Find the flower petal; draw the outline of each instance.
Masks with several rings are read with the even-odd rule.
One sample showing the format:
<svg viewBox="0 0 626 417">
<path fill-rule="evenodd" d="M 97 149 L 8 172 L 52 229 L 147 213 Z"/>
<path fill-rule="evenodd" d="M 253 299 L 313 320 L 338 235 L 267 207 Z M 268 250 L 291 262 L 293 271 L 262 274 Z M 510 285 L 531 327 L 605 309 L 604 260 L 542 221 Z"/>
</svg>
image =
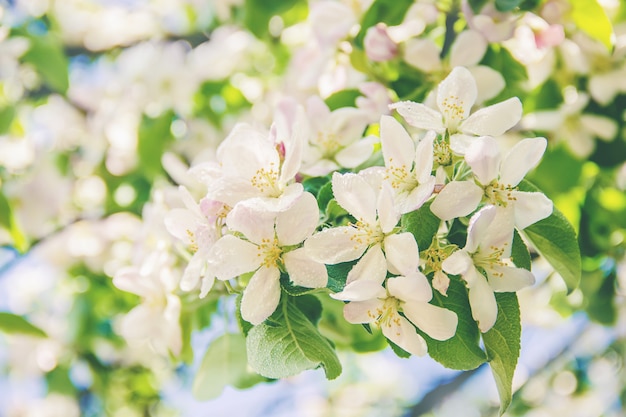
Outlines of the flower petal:
<svg viewBox="0 0 626 417">
<path fill-rule="evenodd" d="M 484 333 L 490 329 L 495 323 L 498 310 L 493 290 L 488 283 L 484 276 L 478 272 L 475 268 L 471 268 L 467 275 L 464 276 L 468 282 L 468 295 L 473 318 L 477 321 L 479 329 Z"/>
<path fill-rule="evenodd" d="M 252 243 L 239 239 L 232 235 L 226 235 L 219 239 L 210 250 L 208 256 L 208 261 L 213 272 L 218 279 L 223 280 L 228 280 L 236 277 L 244 273 L 255 271 L 261 264 L 261 260 L 258 256 L 259 252 L 257 246 Z"/>
<path fill-rule="evenodd" d="M 228 214 L 226 218 L 226 222 L 230 230 L 240 232 L 249 240 L 257 244 L 261 244 L 265 239 L 274 240 L 274 227 L 276 214 L 268 211 L 261 211 L 257 209 L 243 204 L 238 204 Z"/>
<path fill-rule="evenodd" d="M 350 168 L 354 168 L 363 163 L 374 153 L 375 145 L 379 139 L 375 136 L 372 135 L 356 141 L 338 152 L 335 156 L 335 160 L 343 167 Z"/>
<path fill-rule="evenodd" d="M 385 253 L 389 271 L 394 274 L 399 275 L 405 275 L 417 271 L 419 263 L 419 252 L 417 243 L 413 235 L 407 231 L 403 233 L 393 234 L 385 237 L 384 242 Z"/>
<path fill-rule="evenodd" d="M 499 147 L 497 142 L 492 136 L 478 137 L 467 150 L 465 155 L 465 159 L 476 177 L 483 186 L 488 185 L 492 180 L 497 179 L 500 166 L 501 157 Z"/>
<path fill-rule="evenodd" d="M 261 267 L 252 277 L 244 291 L 241 303 L 241 314 L 243 319 L 254 325 L 260 324 L 272 314 L 276 309 L 279 303 L 281 291 L 280 286 L 280 273 L 277 267 Z"/>
<path fill-rule="evenodd" d="M 358 220 L 370 225 L 376 224 L 376 193 L 368 183 L 362 178 L 356 174 L 351 173 L 341 174 L 334 172 L 332 179 L 332 188 L 335 198 L 340 205 Z"/>
<path fill-rule="evenodd" d="M 344 317 L 348 322 L 353 324 L 368 323 L 374 322 L 382 310 L 383 301 L 377 298 L 364 301 L 357 301 L 348 303 L 344 307 Z"/>
<path fill-rule="evenodd" d="M 484 37 L 479 32 L 472 30 L 467 30 L 460 32 L 450 49 L 450 66 L 453 67 L 462 66 L 471 67 L 477 64 L 481 61 L 487 50 L 488 45 Z"/>
<path fill-rule="evenodd" d="M 551 200 L 546 197 L 543 193 L 537 192 L 524 192 L 514 191 L 512 196 L 516 199 L 514 208 L 515 214 L 515 224 L 517 228 L 521 230 L 551 215 L 553 211 L 553 204 Z"/>
<path fill-rule="evenodd" d="M 514 126 L 520 121 L 522 114 L 522 105 L 520 100 L 516 96 L 509 99 L 481 109 L 472 114 L 471 116 L 461 123 L 459 130 L 465 133 L 469 133 L 480 136 L 500 136 Z"/>
<path fill-rule="evenodd" d="M 417 302 L 429 302 L 432 298 L 432 289 L 425 275 L 417 271 L 412 271 L 412 272 L 404 276 L 389 278 L 386 284 L 389 294 L 394 297 L 408 303 Z"/>
<path fill-rule="evenodd" d="M 387 265 L 384 254 L 381 249 L 380 244 L 376 244 L 367 250 L 358 262 L 352 267 L 347 276 L 346 283 L 349 284 L 354 281 L 359 280 L 368 280 L 376 282 L 378 285 L 382 285 L 387 273 Z"/>
<path fill-rule="evenodd" d="M 437 104 L 444 118 L 446 126 L 456 132 L 456 125 L 463 120 L 467 119 L 476 100 L 477 94 L 476 82 L 470 72 L 464 67 L 455 67 L 450 73 L 439 85 L 437 95 Z"/>
<path fill-rule="evenodd" d="M 414 175 L 420 183 L 426 182 L 431 176 L 433 165 L 434 146 L 433 145 L 436 135 L 434 131 L 429 131 L 419 142 L 415 149 L 414 170 Z"/>
<path fill-rule="evenodd" d="M 358 302 L 384 298 L 386 294 L 383 286 L 379 283 L 373 280 L 368 280 L 357 280 L 347 284 L 341 292 L 329 295 L 334 299 L 346 301 L 354 301 Z"/>
<path fill-rule="evenodd" d="M 393 195 L 391 190 L 391 186 L 387 183 L 383 183 L 380 191 L 378 195 L 377 208 L 378 218 L 378 222 L 383 233 L 390 233 L 398 223 L 401 216 L 394 203 Z"/>
<path fill-rule="evenodd" d="M 380 137 L 385 165 L 389 170 L 392 167 L 404 168 L 404 171 L 409 172 L 413 163 L 413 157 L 415 154 L 415 145 L 409 134 L 399 122 L 394 117 L 382 115 L 380 122 Z"/>
<path fill-rule="evenodd" d="M 519 142 L 507 153 L 502 162 L 500 172 L 500 183 L 509 186 L 516 186 L 524 177 L 528 171 L 532 169 L 538 164 L 546 149 L 547 145 L 547 140 L 541 136 L 537 138 L 526 138 Z"/>
<path fill-rule="evenodd" d="M 421 330 L 436 340 L 446 340 L 452 337 L 456 332 L 458 322 L 458 318 L 456 314 L 449 310 L 423 302 L 405 302 L 402 306 L 404 312 L 407 318 Z"/>
<path fill-rule="evenodd" d="M 405 193 L 398 194 L 396 201 L 396 204 L 400 213 L 404 214 L 419 209 L 426 201 L 432 195 L 436 181 L 435 177 L 432 176 L 416 187 L 407 194 Z"/>
<path fill-rule="evenodd" d="M 279 213 L 276 218 L 276 235 L 281 246 L 289 246 L 299 244 L 312 234 L 318 225 L 319 221 L 319 209 L 316 198 L 310 192 L 304 192 L 289 209 Z"/>
<path fill-rule="evenodd" d="M 438 133 L 442 133 L 445 131 L 445 127 L 443 123 L 443 119 L 441 114 L 435 110 L 422 104 L 409 101 L 404 101 L 389 105 L 390 109 L 396 109 L 408 124 L 415 127 L 427 130 L 433 130 Z"/>
<path fill-rule="evenodd" d="M 535 278 L 531 272 L 525 269 L 507 266 L 501 266 L 495 265 L 495 266 L 487 270 L 489 278 L 489 284 L 495 292 L 514 292 L 534 284 Z"/>
<path fill-rule="evenodd" d="M 441 68 L 441 57 L 440 59 L 441 50 L 433 40 L 429 39 L 412 38 L 405 41 L 404 56 L 405 62 L 427 73 L 431 73 L 439 71 Z"/>
<path fill-rule="evenodd" d="M 442 269 L 446 272 L 454 275 L 465 274 L 471 268 L 473 268 L 473 262 L 471 258 L 465 250 L 459 250 L 454 252 L 447 258 L 442 262 Z"/>
<path fill-rule="evenodd" d="M 282 259 L 290 279 L 296 285 L 308 288 L 321 288 L 327 286 L 328 276 L 325 264 L 313 260 L 307 255 L 304 248 L 300 248 L 283 254 Z"/>
<path fill-rule="evenodd" d="M 431 211 L 438 217 L 443 220 L 449 220 L 460 217 L 466 216 L 475 210 L 483 197 L 483 190 L 472 181 L 452 181 L 446 185 L 437 195 L 430 207 Z"/>
<path fill-rule="evenodd" d="M 317 261 L 326 264 L 335 264 L 350 261 L 359 258 L 364 253 L 368 246 L 367 242 L 361 243 L 356 242 L 355 236 L 358 232 L 356 228 L 349 226 L 344 226 L 340 227 L 326 229 L 313 235 L 305 241 L 304 246 L 308 256 Z"/>
<path fill-rule="evenodd" d="M 495 97 L 502 92 L 506 85 L 505 80 L 501 73 L 487 66 L 480 65 L 469 68 L 469 69 L 476 81 L 478 91 L 477 102 L 482 103 Z"/>
<path fill-rule="evenodd" d="M 464 250 L 470 253 L 474 253 L 479 247 L 484 240 L 497 214 L 496 207 L 491 205 L 483 207 L 483 208 L 471 217 L 467 232 L 467 238 Z"/>
<path fill-rule="evenodd" d="M 381 326 L 383 335 L 385 336 L 394 343 L 406 351 L 414 355 L 421 356 L 425 355 L 427 351 L 427 346 L 424 340 L 416 331 L 413 325 L 405 318 L 396 313 L 395 313 L 394 317 L 389 319 L 388 323 L 382 323 Z"/>
</svg>

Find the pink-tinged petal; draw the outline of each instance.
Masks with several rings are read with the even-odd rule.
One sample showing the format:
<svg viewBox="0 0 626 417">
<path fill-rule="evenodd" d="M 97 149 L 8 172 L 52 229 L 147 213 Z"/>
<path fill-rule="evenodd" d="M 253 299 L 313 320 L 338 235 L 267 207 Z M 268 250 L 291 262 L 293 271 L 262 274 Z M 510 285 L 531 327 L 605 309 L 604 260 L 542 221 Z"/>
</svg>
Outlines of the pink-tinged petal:
<svg viewBox="0 0 626 417">
<path fill-rule="evenodd" d="M 375 136 L 368 136 L 351 144 L 338 152 L 335 156 L 335 160 L 343 167 L 350 168 L 354 168 L 362 164 L 370 158 L 374 152 L 375 146 L 379 139 Z"/>
<path fill-rule="evenodd" d="M 317 131 L 321 131 L 325 129 L 326 122 L 327 122 L 330 116 L 331 112 L 329 108 L 323 100 L 318 96 L 310 96 L 306 101 L 306 112 L 311 124 L 312 130 Z"/>
<path fill-rule="evenodd" d="M 426 182 L 431 176 L 433 168 L 433 156 L 434 152 L 433 145 L 436 135 L 434 131 L 429 131 L 419 142 L 415 150 L 414 169 L 414 174 L 420 183 Z"/>
<path fill-rule="evenodd" d="M 487 235 L 497 214 L 497 210 L 495 206 L 490 205 L 484 207 L 471 217 L 468 228 L 466 244 L 464 250 L 470 253 L 475 253 Z"/>
<path fill-rule="evenodd" d="M 346 283 L 349 284 L 357 280 L 367 280 L 376 282 L 378 285 L 382 285 L 387 273 L 387 265 L 385 257 L 381 249 L 380 244 L 376 244 L 367 250 L 361 258 L 352 268 L 348 273 Z"/>
<path fill-rule="evenodd" d="M 249 242 L 239 239 L 232 235 L 226 235 L 219 239 L 210 250 L 208 256 L 208 261 L 213 272 L 218 279 L 223 280 L 228 280 L 248 272 L 255 271 L 261 264 L 263 260 L 259 255 L 259 250 L 257 246 Z"/>
<path fill-rule="evenodd" d="M 352 143 L 358 140 L 362 137 L 369 120 L 367 113 L 360 109 L 348 107 L 343 107 L 332 112 L 323 130 L 334 137 L 339 144 L 344 146 Z"/>
<path fill-rule="evenodd" d="M 418 186 L 411 190 L 408 194 L 404 193 L 398 195 L 396 202 L 398 208 L 401 214 L 407 213 L 419 209 L 424 203 L 432 195 L 436 181 L 435 177 L 431 176 Z"/>
<path fill-rule="evenodd" d="M 186 245 L 190 245 L 192 241 L 191 237 L 195 232 L 199 222 L 200 218 L 195 216 L 187 209 L 179 208 L 175 208 L 165 214 L 164 224 L 168 232 L 180 240 Z"/>
<path fill-rule="evenodd" d="M 456 218 L 465 216 L 473 212 L 477 207 L 483 196 L 483 190 L 472 181 L 452 181 L 443 188 L 435 198 L 430 207 L 431 211 L 438 217 L 443 220 L 450 220 Z"/>
<path fill-rule="evenodd" d="M 517 228 L 521 230 L 551 215 L 553 211 L 553 202 L 543 194 L 538 192 L 520 192 L 518 191 L 513 193 L 514 198 L 516 199 L 514 207 L 515 211 L 515 224 Z"/>
<path fill-rule="evenodd" d="M 281 168 L 279 180 L 280 184 L 285 184 L 294 178 L 300 169 L 302 162 L 304 148 L 308 138 L 310 129 L 303 110 L 300 106 L 296 106 L 295 119 L 291 128 L 291 135 L 280 142 L 285 148 L 284 159 Z M 279 140 L 282 138 L 276 138 Z"/>
<path fill-rule="evenodd" d="M 515 186 L 523 179 L 527 172 L 535 167 L 541 159 L 547 147 L 547 140 L 541 136 L 537 138 L 530 138 L 524 139 L 516 144 L 506 155 L 502 162 L 500 173 L 500 183 L 509 186 Z"/>
<path fill-rule="evenodd" d="M 326 268 L 324 264 L 315 261 L 306 255 L 304 248 L 299 248 L 282 255 L 282 259 L 290 279 L 296 285 L 309 288 L 322 288 L 327 285 L 328 277 Z"/>
<path fill-rule="evenodd" d="M 335 162 L 328 159 L 320 159 L 301 168 L 301 173 L 310 176 L 324 176 L 329 174 L 340 169 L 340 166 Z"/>
<path fill-rule="evenodd" d="M 373 280 L 358 280 L 347 284 L 341 292 L 329 295 L 335 299 L 345 301 L 354 301 L 359 302 L 383 298 L 386 296 L 385 290 L 380 283 Z"/>
<path fill-rule="evenodd" d="M 603 116 L 588 114 L 584 114 L 579 117 L 583 127 L 602 140 L 609 141 L 615 138 L 617 134 L 617 125 L 614 120 Z"/>
<path fill-rule="evenodd" d="M 376 222 L 376 193 L 368 183 L 362 178 L 356 174 L 351 173 L 341 174 L 334 172 L 332 179 L 332 187 L 334 196 L 338 203 L 358 220 L 373 226 Z"/>
<path fill-rule="evenodd" d="M 281 246 L 289 246 L 299 244 L 312 234 L 318 226 L 319 220 L 319 209 L 317 201 L 313 195 L 305 191 L 294 204 L 288 209 L 282 212 L 278 213 L 276 220 L 276 235 Z"/>
<path fill-rule="evenodd" d="M 410 172 L 413 162 L 413 157 L 415 154 L 415 145 L 408 133 L 400 123 L 394 117 L 382 115 L 380 122 L 380 137 L 385 165 L 387 168 L 396 167 L 403 167 L 406 172 Z"/>
<path fill-rule="evenodd" d="M 245 205 L 240 205 L 235 206 L 229 213 L 226 218 L 226 222 L 230 230 L 240 232 L 249 240 L 257 244 L 261 244 L 265 240 L 274 240 L 274 226 L 276 213 L 265 211 L 261 211 Z"/>
<path fill-rule="evenodd" d="M 458 322 L 458 318 L 456 314 L 449 310 L 423 302 L 409 302 L 404 302 L 402 306 L 404 313 L 409 320 L 419 328 L 435 340 L 446 340 L 452 337 L 456 332 Z"/>
<path fill-rule="evenodd" d="M 476 321 L 481 332 L 487 332 L 495 323 L 497 316 L 497 306 L 494 293 L 484 276 L 478 272 L 475 268 L 472 268 L 467 275 L 463 275 L 468 283 L 468 295 L 473 318 Z"/>
<path fill-rule="evenodd" d="M 473 266 L 473 262 L 471 258 L 466 251 L 462 250 L 458 250 L 452 254 L 442 262 L 442 269 L 446 272 L 450 274 L 457 275 L 466 274 Z"/>
<path fill-rule="evenodd" d="M 378 222 L 383 233 L 390 233 L 398 223 L 400 219 L 400 213 L 394 204 L 393 193 L 392 195 L 391 186 L 387 183 L 383 183 L 380 191 L 378 195 L 377 209 L 378 217 Z"/>
<path fill-rule="evenodd" d="M 525 269 L 506 266 L 500 266 L 496 265 L 486 270 L 489 278 L 489 284 L 494 292 L 514 292 L 534 284 L 535 278 L 531 272 Z"/>
<path fill-rule="evenodd" d="M 464 67 L 455 67 L 451 72 L 439 85 L 437 95 L 437 105 L 443 115 L 446 126 L 454 132 L 456 128 L 461 121 L 467 119 L 476 100 L 477 94 L 476 82 L 470 72 Z"/>
<path fill-rule="evenodd" d="M 506 85 L 504 78 L 501 73 L 487 66 L 478 65 L 469 69 L 476 81 L 478 90 L 477 102 L 482 103 L 495 97 L 502 92 Z"/>
<path fill-rule="evenodd" d="M 417 243 L 413 235 L 407 231 L 403 233 L 393 234 L 385 237 L 384 242 L 385 253 L 389 271 L 393 274 L 400 275 L 405 275 L 417 271 L 419 263 L 419 252 Z"/>
<path fill-rule="evenodd" d="M 442 295 L 447 296 L 447 292 L 450 283 L 450 279 L 447 274 L 442 271 L 435 271 L 432 282 L 432 287 Z"/>
<path fill-rule="evenodd" d="M 309 237 L 303 244 L 308 256 L 317 261 L 326 264 L 335 264 L 350 261 L 359 258 L 364 253 L 368 246 L 367 242 L 359 243 L 356 239 L 356 234 L 360 232 L 355 228 L 350 226 L 343 226 L 341 227 L 326 229 Z"/>
<path fill-rule="evenodd" d="M 403 117 L 408 124 L 415 127 L 427 130 L 433 130 L 439 133 L 443 133 L 445 129 L 442 116 L 439 112 L 424 105 L 424 104 L 407 101 L 399 102 L 389 105 L 390 109 L 395 110 Z"/>
<path fill-rule="evenodd" d="M 476 138 L 465 154 L 465 160 L 472 169 L 475 176 L 483 186 L 488 185 L 492 180 L 497 179 L 500 166 L 501 157 L 499 147 L 497 141 L 492 137 L 486 136 L 484 137 Z"/>
<path fill-rule="evenodd" d="M 393 319 L 391 319 L 386 323 L 381 323 L 381 327 L 383 335 L 400 347 L 406 351 L 414 355 L 421 356 L 425 355 L 427 351 L 427 346 L 424 340 L 416 331 L 413 325 L 405 318 L 396 313 L 395 312 Z"/>
<path fill-rule="evenodd" d="M 481 109 L 474 113 L 460 125 L 460 131 L 480 136 L 500 136 L 514 126 L 520 121 L 522 114 L 522 106 L 521 102 L 516 96 L 504 101 Z"/>
<path fill-rule="evenodd" d="M 244 291 L 241 303 L 241 314 L 243 319 L 254 325 L 260 324 L 274 312 L 279 303 L 281 291 L 280 286 L 280 273 L 277 267 L 261 267 L 252 277 Z"/>
<path fill-rule="evenodd" d="M 417 271 L 413 271 L 405 275 L 387 279 L 389 280 L 386 283 L 389 294 L 394 297 L 408 303 L 417 302 L 429 302 L 432 298 L 432 290 L 425 275 Z"/>
<path fill-rule="evenodd" d="M 450 66 L 455 67 L 460 66 L 471 67 L 477 64 L 481 61 L 487 50 L 488 45 L 484 37 L 479 32 L 471 30 L 465 30 L 458 35 L 450 50 Z"/>
<path fill-rule="evenodd" d="M 383 301 L 379 299 L 370 299 L 365 301 L 357 301 L 348 303 L 344 307 L 344 317 L 348 322 L 353 324 L 370 323 L 374 322 L 378 316 L 382 313 Z"/>
</svg>

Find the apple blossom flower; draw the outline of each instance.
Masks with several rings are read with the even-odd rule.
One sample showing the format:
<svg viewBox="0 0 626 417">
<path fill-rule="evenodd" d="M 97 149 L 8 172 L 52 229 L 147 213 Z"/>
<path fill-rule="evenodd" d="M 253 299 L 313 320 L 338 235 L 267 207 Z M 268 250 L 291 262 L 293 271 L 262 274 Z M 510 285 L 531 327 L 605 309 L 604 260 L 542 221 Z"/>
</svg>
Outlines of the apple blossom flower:
<svg viewBox="0 0 626 417">
<path fill-rule="evenodd" d="M 432 194 L 435 183 L 435 177 L 431 174 L 433 167 L 433 141 L 436 135 L 432 130 L 416 146 L 410 136 L 398 121 L 390 116 L 381 116 L 380 131 L 382 150 L 386 168 L 386 174 L 385 178 L 392 188 L 395 202 L 402 214 L 418 209 Z"/>
<path fill-rule="evenodd" d="M 280 272 L 286 272 L 294 284 L 309 288 L 320 288 L 326 286 L 328 277 L 325 266 L 309 257 L 303 248 L 298 246 L 313 233 L 319 222 L 319 210 L 314 195 L 304 191 L 289 209 L 276 213 L 256 210 L 252 207 L 241 205 L 234 207 L 227 217 L 227 225 L 234 233 L 222 236 L 211 248 L 208 258 L 209 265 L 216 278 L 222 280 L 230 280 L 248 272 L 253 274 L 243 293 L 241 304 L 241 314 L 245 320 L 255 325 L 260 324 L 274 312 L 280 300 Z"/>
<path fill-rule="evenodd" d="M 388 36 L 386 23 L 379 23 L 367 29 L 363 42 L 366 54 L 369 59 L 375 62 L 382 62 L 391 60 L 398 54 L 398 45 Z"/>
<path fill-rule="evenodd" d="M 356 98 L 356 107 L 367 113 L 368 119 L 368 123 L 378 122 L 381 115 L 385 115 L 390 114 L 389 106 L 392 102 L 391 101 L 389 92 L 385 86 L 377 82 L 365 82 L 359 85 L 359 90 L 363 95 Z"/>
<path fill-rule="evenodd" d="M 516 228 L 522 229 L 550 215 L 553 209 L 552 203 L 543 193 L 518 191 L 517 186 L 529 170 L 536 166 L 544 153 L 547 145 L 546 138 L 528 138 L 517 143 L 502 159 L 496 140 L 488 136 L 476 139 L 465 154 L 465 160 L 471 168 L 476 181 L 453 181 L 444 186 L 431 205 L 431 211 L 444 221 L 470 214 L 477 208 L 481 201 L 507 211 L 513 216 Z"/>
<path fill-rule="evenodd" d="M 349 225 L 325 229 L 313 235 L 305 241 L 305 249 L 310 257 L 325 264 L 335 264 L 359 259 L 347 275 L 347 283 L 365 276 L 382 282 L 388 270 L 396 274 L 400 273 L 398 265 L 405 256 L 407 247 L 416 247 L 415 239 L 410 232 L 398 233 L 396 226 L 400 218 L 400 214 L 394 204 L 390 186 L 382 181 L 383 173 L 377 170 L 364 170 L 360 174 L 348 173 L 344 174 L 334 173 L 332 179 L 333 194 L 339 205 L 349 212 L 357 221 Z M 371 185 L 376 180 L 383 185 Z M 366 178 L 369 173 L 371 178 Z"/>
<path fill-rule="evenodd" d="M 465 247 L 453 253 L 443 261 L 442 266 L 443 270 L 450 274 L 460 275 L 467 285 L 469 300 L 473 318 L 477 321 L 481 332 L 486 332 L 494 325 L 497 317 L 497 307 L 494 292 L 513 292 L 533 284 L 535 280 L 533 274 L 527 270 L 515 267 L 510 260 L 510 256 L 513 226 L 509 216 L 499 214 L 495 206 L 487 206 L 472 216 L 468 229 L 468 235 Z"/>
<path fill-rule="evenodd" d="M 464 0 L 462 5 L 462 9 L 469 27 L 479 32 L 491 43 L 496 43 L 504 41 L 512 37 L 515 29 L 518 16 L 511 12 L 502 12 L 498 11 L 494 3 L 488 3 L 483 6 L 478 14 L 474 13 L 468 1 Z"/>
<path fill-rule="evenodd" d="M 455 67 L 448 76 L 438 86 L 436 103 L 439 111 L 433 109 L 423 104 L 407 101 L 395 103 L 389 107 L 397 110 L 409 124 L 420 129 L 433 130 L 440 134 L 446 134 L 450 136 L 450 146 L 453 151 L 459 154 L 463 154 L 475 136 L 497 136 L 501 135 L 518 123 L 522 115 L 522 105 L 517 96 L 504 101 L 481 109 L 471 114 L 471 110 L 477 98 L 477 87 L 476 82 L 471 73 L 464 67 Z"/>
<path fill-rule="evenodd" d="M 367 160 L 374 153 L 374 144 L 378 139 L 374 136 L 363 138 L 363 133 L 369 122 L 368 115 L 362 110 L 351 107 L 344 107 L 331 111 L 321 98 L 317 96 L 311 96 L 307 101 L 306 106 L 310 127 L 309 143 L 303 154 L 303 165 L 299 172 L 307 175 L 316 176 L 323 176 L 342 168 L 354 168 Z"/>
</svg>

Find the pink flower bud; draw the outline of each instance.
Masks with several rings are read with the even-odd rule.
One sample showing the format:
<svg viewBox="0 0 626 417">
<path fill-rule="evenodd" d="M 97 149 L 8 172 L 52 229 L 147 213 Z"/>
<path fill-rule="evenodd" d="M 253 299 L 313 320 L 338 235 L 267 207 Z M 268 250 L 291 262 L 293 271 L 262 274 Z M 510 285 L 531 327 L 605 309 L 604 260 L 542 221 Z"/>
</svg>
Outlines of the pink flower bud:
<svg viewBox="0 0 626 417">
<path fill-rule="evenodd" d="M 364 40 L 364 45 L 367 57 L 371 60 L 377 62 L 387 61 L 395 57 L 398 52 L 398 48 L 396 44 L 389 36 L 387 31 L 387 27 L 384 23 L 380 23 L 375 26 L 370 27 L 367 31 Z"/>
</svg>

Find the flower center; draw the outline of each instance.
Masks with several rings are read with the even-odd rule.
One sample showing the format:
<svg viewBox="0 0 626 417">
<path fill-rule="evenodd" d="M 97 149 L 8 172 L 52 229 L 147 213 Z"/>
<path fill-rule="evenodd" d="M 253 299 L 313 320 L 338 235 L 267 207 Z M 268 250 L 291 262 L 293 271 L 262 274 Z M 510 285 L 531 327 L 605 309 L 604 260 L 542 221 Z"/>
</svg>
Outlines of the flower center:
<svg viewBox="0 0 626 417">
<path fill-rule="evenodd" d="M 269 169 L 266 169 L 263 167 L 257 170 L 255 174 L 251 180 L 251 184 L 256 188 L 262 193 L 270 197 L 277 197 L 281 195 L 281 191 L 278 182 L 279 175 L 278 170 L 274 168 L 275 163 L 271 163 Z"/>
<path fill-rule="evenodd" d="M 433 154 L 434 158 L 434 162 L 442 166 L 447 166 L 452 164 L 452 153 L 449 144 L 442 140 L 437 140 L 434 144 Z"/>
<path fill-rule="evenodd" d="M 518 189 L 510 185 L 506 185 L 498 183 L 497 180 L 493 180 L 491 183 L 484 187 L 484 195 L 491 204 L 502 207 L 506 207 L 508 203 L 516 200 L 516 198 L 512 193 Z"/>
<path fill-rule="evenodd" d="M 507 265 L 502 259 L 507 243 L 504 243 L 503 247 L 490 246 L 488 250 L 479 250 L 471 256 L 473 260 L 475 266 L 483 268 L 485 270 L 489 270 L 491 275 L 497 277 L 502 278 L 503 274 L 494 270 L 494 267 L 502 267 Z"/>
<path fill-rule="evenodd" d="M 319 148 L 323 158 L 328 159 L 332 159 L 341 148 L 341 144 L 337 141 L 337 137 L 335 134 L 322 132 L 318 132 L 317 135 L 316 145 Z"/>
<path fill-rule="evenodd" d="M 383 241 L 385 236 L 381 229 L 378 225 L 374 227 L 363 222 L 359 220 L 356 224 L 351 224 L 351 226 L 357 229 L 357 233 L 353 234 L 350 239 L 355 242 L 355 249 L 360 246 L 365 245 L 369 246 Z"/>
<path fill-rule="evenodd" d="M 275 236 L 274 239 L 262 239 L 261 243 L 257 248 L 257 257 L 261 259 L 261 265 L 267 267 L 273 267 L 277 266 L 277 262 L 280 257 L 282 253 L 282 248 L 278 244 L 278 240 Z"/>
<path fill-rule="evenodd" d="M 400 166 L 394 166 L 392 157 L 389 160 L 389 167 L 386 168 L 385 176 L 384 179 L 388 181 L 392 187 L 396 190 L 409 192 L 415 188 L 420 184 L 413 175 L 410 175 L 410 171 L 404 164 Z"/>
<path fill-rule="evenodd" d="M 457 96 L 452 95 L 444 98 L 441 104 L 441 110 L 444 116 L 447 128 L 450 133 L 456 132 L 461 121 L 465 119 L 465 106 L 463 101 Z"/>
<path fill-rule="evenodd" d="M 384 325 L 390 328 L 393 326 L 400 328 L 400 322 L 401 316 L 397 313 L 401 302 L 399 299 L 390 296 L 386 298 L 382 306 L 377 306 L 375 310 L 368 310 L 367 314 L 381 329 Z"/>
</svg>

